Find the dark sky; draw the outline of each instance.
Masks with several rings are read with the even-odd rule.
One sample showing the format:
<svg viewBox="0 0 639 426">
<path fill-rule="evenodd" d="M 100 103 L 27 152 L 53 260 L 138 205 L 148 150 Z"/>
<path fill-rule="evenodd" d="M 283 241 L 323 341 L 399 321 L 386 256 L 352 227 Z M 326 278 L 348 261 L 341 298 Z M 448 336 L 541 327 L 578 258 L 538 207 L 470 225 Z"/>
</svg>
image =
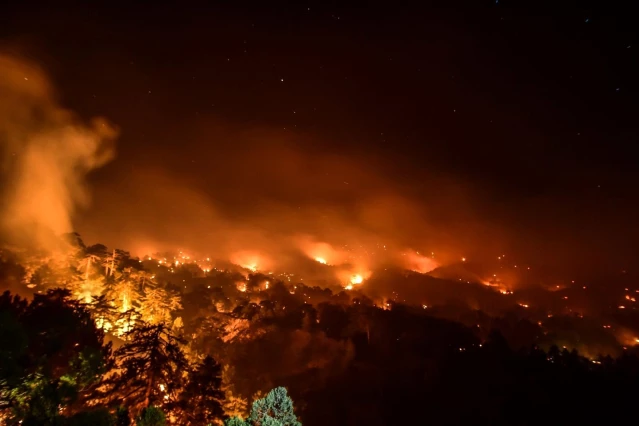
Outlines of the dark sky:
<svg viewBox="0 0 639 426">
<path fill-rule="evenodd" d="M 95 190 L 93 207 L 77 219 L 81 233 L 119 244 L 132 244 L 130 236 L 191 246 L 200 235 L 199 247 L 217 243 L 212 227 L 251 230 L 241 238 L 275 238 L 283 233 L 308 232 L 325 241 L 339 234 L 362 237 L 378 233 L 404 247 L 444 247 L 453 258 L 460 253 L 491 257 L 503 249 L 547 266 L 629 268 L 637 251 L 638 125 L 639 40 L 632 11 L 608 2 L 479 1 L 395 2 L 351 5 L 347 2 L 252 2 L 165 3 L 66 7 L 19 2 L 0 5 L 0 42 L 2 47 L 40 64 L 51 77 L 62 104 L 84 117 L 103 116 L 120 128 L 117 159 L 90 176 Z M 327 215 L 340 225 L 333 229 L 319 222 Z"/>
</svg>

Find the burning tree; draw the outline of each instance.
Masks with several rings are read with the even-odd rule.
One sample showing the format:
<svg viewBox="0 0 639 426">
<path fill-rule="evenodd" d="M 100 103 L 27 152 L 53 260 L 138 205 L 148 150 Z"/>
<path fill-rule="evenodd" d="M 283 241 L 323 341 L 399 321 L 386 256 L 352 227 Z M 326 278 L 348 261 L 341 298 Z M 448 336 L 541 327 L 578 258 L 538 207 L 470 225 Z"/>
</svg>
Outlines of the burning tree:
<svg viewBox="0 0 639 426">
<path fill-rule="evenodd" d="M 184 341 L 171 333 L 170 327 L 163 323 L 152 325 L 147 323 L 143 323 L 124 334 L 127 342 L 115 352 L 116 362 L 116 367 L 105 380 L 105 394 L 110 401 L 130 407 L 136 412 L 153 405 L 162 406 L 168 406 L 175 402 L 183 385 L 185 373 L 188 369 L 188 364 L 181 347 Z"/>
<path fill-rule="evenodd" d="M 172 323 L 171 313 L 182 308 L 180 296 L 169 291 L 159 286 L 149 286 L 144 290 L 144 295 L 141 300 L 140 307 L 141 314 L 145 321 L 153 324 L 164 323 Z"/>
<path fill-rule="evenodd" d="M 234 418 L 239 418 L 245 416 L 248 411 L 248 400 L 238 395 L 235 389 L 235 386 L 232 380 L 234 373 L 234 369 L 230 365 L 226 365 L 223 367 L 222 378 L 222 386 L 225 396 L 223 407 L 224 412 L 227 417 Z"/>
</svg>

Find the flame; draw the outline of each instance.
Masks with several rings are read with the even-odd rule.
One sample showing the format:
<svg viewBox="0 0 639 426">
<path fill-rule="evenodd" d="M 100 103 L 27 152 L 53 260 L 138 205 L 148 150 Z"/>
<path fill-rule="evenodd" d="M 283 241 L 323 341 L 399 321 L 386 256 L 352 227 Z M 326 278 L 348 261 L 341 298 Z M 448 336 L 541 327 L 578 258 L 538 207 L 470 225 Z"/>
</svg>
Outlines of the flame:
<svg viewBox="0 0 639 426">
<path fill-rule="evenodd" d="M 336 248 L 330 244 L 325 242 L 317 241 L 310 237 L 299 237 L 297 243 L 300 250 L 307 256 L 317 262 L 323 264 L 329 264 L 333 265 L 342 263 L 349 257 L 346 250 Z"/>
<path fill-rule="evenodd" d="M 337 278 L 342 282 L 345 289 L 349 290 L 354 288 L 355 286 L 362 285 L 364 281 L 370 277 L 371 273 L 368 269 L 362 265 L 357 267 L 351 268 L 345 268 L 341 270 L 337 273 Z"/>
<path fill-rule="evenodd" d="M 128 300 L 126 294 L 123 294 L 122 299 L 122 305 L 121 312 L 125 312 L 129 309 L 129 305 Z"/>
<path fill-rule="evenodd" d="M 261 269 L 263 270 L 268 267 L 267 262 L 265 257 L 255 252 L 247 251 L 240 251 L 230 256 L 230 261 L 235 264 L 240 266 L 253 272 L 256 272 Z"/>
<path fill-rule="evenodd" d="M 615 337 L 620 344 L 624 346 L 634 346 L 639 344 L 639 339 L 637 336 L 636 331 L 625 327 L 617 327 L 613 332 Z"/>
</svg>

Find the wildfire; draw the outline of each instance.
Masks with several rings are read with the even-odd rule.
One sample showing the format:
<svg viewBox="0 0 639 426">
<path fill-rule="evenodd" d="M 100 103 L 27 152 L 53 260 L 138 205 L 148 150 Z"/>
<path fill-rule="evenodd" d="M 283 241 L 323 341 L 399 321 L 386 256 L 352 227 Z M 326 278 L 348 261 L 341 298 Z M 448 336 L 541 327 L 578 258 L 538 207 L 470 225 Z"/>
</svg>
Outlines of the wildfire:
<svg viewBox="0 0 639 426">
<path fill-rule="evenodd" d="M 424 274 L 430 272 L 438 267 L 440 265 L 433 258 L 435 253 L 431 253 L 431 257 L 427 257 L 422 255 L 418 252 L 409 251 L 402 254 L 405 258 L 405 264 L 407 268 L 415 272 Z"/>
<path fill-rule="evenodd" d="M 262 255 L 255 252 L 246 251 L 242 251 L 232 254 L 229 260 L 233 263 L 251 271 L 252 272 L 256 272 L 261 269 L 263 270 L 269 267 L 268 260 Z"/>
<path fill-rule="evenodd" d="M 359 285 L 363 283 L 364 278 L 362 275 L 358 274 L 354 274 L 350 276 L 349 282 L 345 285 L 344 289 L 347 290 L 351 290 L 357 285 Z"/>
<path fill-rule="evenodd" d="M 128 300 L 126 294 L 123 294 L 122 299 L 122 303 L 121 312 L 125 312 L 129 309 L 129 305 Z"/>
<path fill-rule="evenodd" d="M 310 237 L 299 237 L 297 243 L 300 250 L 309 258 L 321 264 L 328 265 L 328 264 L 333 265 L 340 264 L 348 258 L 348 250 L 341 249 L 333 246 L 329 243 L 318 241 Z"/>
</svg>

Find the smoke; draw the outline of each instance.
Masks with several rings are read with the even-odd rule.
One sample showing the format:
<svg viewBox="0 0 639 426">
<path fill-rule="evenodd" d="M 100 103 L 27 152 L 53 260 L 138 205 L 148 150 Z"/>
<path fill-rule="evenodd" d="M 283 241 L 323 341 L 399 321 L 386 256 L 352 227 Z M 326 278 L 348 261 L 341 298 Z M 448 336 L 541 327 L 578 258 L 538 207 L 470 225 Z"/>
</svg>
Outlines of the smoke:
<svg viewBox="0 0 639 426">
<path fill-rule="evenodd" d="M 471 253 L 475 246 L 490 252 L 490 243 L 500 247 L 499 234 L 476 218 L 465 187 L 435 172 L 417 195 L 404 183 L 391 162 L 365 150 L 344 152 L 328 148 L 319 136 L 254 125 L 240 126 L 208 116 L 197 122 L 181 122 L 178 116 L 164 122 L 143 139 L 124 141 L 119 159 L 95 185 L 94 203 L 89 207 L 88 174 L 113 159 L 116 131 L 101 118 L 86 124 L 58 103 L 48 78 L 35 64 L 3 54 L 0 58 L 0 139 L 3 147 L 1 228 L 4 238 L 17 244 L 55 250 L 59 234 L 78 230 L 87 241 L 121 247 L 139 255 L 179 248 L 219 259 L 226 259 L 261 271 L 301 269 L 301 259 L 313 271 L 321 258 L 343 283 L 356 275 L 366 279 L 379 265 L 392 264 L 423 272 Z M 85 214 L 75 217 L 79 210 L 85 210 Z"/>
<path fill-rule="evenodd" d="M 88 206 L 90 199 L 85 179 L 88 173 L 110 161 L 114 156 L 113 142 L 117 132 L 103 119 L 95 119 L 88 124 L 83 123 L 71 112 L 66 110 L 57 103 L 52 87 L 45 74 L 34 64 L 19 58 L 0 53 L 0 142 L 2 146 L 2 175 L 3 185 L 1 219 L 2 233 L 6 240 L 13 243 L 51 250 L 57 247 L 59 234 L 73 231 L 72 219 L 77 209 Z"/>
<path fill-rule="evenodd" d="M 95 181 L 95 203 L 80 219 L 78 230 L 86 241 L 124 248 L 137 255 L 181 249 L 190 255 L 225 260 L 261 271 L 292 272 L 306 282 L 313 277 L 323 280 L 333 279 L 347 285 L 355 275 L 365 280 L 380 266 L 391 264 L 425 273 L 442 264 L 472 255 L 470 248 L 477 247 L 490 252 L 492 242 L 499 245 L 499 235 L 476 219 L 463 187 L 440 176 L 431 178 L 427 192 L 416 198 L 388 169 L 393 166 L 387 160 L 365 152 L 339 152 L 321 148 L 322 140 L 315 135 L 278 130 L 271 127 L 242 126 L 220 122 L 219 117 L 206 116 L 207 124 L 189 125 L 177 121 L 166 124 L 170 136 L 146 135 L 158 143 L 151 148 L 143 144 L 135 151 L 136 141 L 122 144 L 122 151 L 107 176 Z"/>
</svg>

